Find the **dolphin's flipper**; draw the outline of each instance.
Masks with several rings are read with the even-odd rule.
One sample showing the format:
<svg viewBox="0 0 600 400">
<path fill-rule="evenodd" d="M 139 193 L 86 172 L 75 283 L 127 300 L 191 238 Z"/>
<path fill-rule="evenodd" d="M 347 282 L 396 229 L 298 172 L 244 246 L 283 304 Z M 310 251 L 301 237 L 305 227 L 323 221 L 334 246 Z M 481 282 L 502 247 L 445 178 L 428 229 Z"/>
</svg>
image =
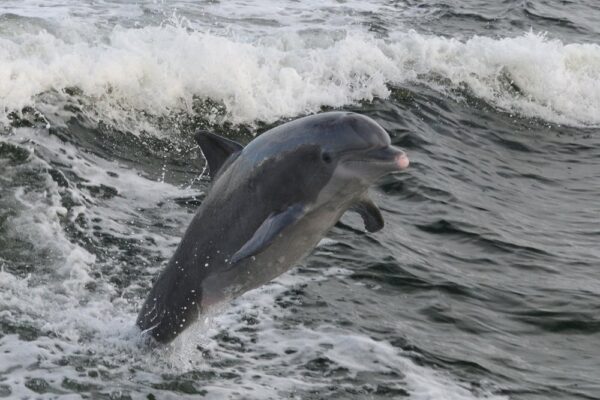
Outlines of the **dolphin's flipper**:
<svg viewBox="0 0 600 400">
<path fill-rule="evenodd" d="M 209 175 L 214 178 L 217 174 L 219 170 L 228 158 L 233 154 L 243 150 L 243 146 L 236 142 L 206 131 L 198 131 L 195 135 L 195 139 L 200 147 L 203 154 L 207 161 L 209 169 Z"/>
<path fill-rule="evenodd" d="M 384 222 L 383 217 L 379 209 L 365 193 L 357 202 L 353 204 L 350 210 L 358 213 L 362 218 L 364 222 L 366 230 L 370 232 L 375 232 L 380 230 L 384 227 Z"/>
<path fill-rule="evenodd" d="M 306 213 L 303 205 L 298 203 L 289 207 L 281 213 L 275 214 L 271 214 L 261 225 L 256 231 L 250 240 L 243 245 L 242 248 L 235 253 L 230 260 L 232 265 L 248 257 L 258 254 L 266 247 L 287 227 L 294 224 Z"/>
</svg>

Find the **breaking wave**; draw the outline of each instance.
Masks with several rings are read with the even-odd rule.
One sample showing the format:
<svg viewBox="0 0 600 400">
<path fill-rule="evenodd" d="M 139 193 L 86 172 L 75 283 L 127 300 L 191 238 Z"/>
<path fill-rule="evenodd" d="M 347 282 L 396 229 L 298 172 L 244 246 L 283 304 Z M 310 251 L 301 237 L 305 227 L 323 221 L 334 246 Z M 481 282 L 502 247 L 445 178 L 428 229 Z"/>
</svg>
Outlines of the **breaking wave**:
<svg viewBox="0 0 600 400">
<path fill-rule="evenodd" d="M 12 113 L 30 105 L 45 115 L 59 115 L 66 112 L 56 107 L 56 96 L 79 96 L 83 108 L 96 120 L 109 121 L 125 129 L 136 130 L 136 121 L 131 122 L 132 112 L 162 116 L 180 112 L 192 114 L 199 101 L 211 100 L 209 113 L 215 122 L 250 123 L 257 121 L 272 122 L 279 119 L 317 111 L 323 107 L 335 107 L 389 96 L 391 88 L 407 84 L 424 84 L 459 100 L 465 96 L 475 96 L 501 110 L 555 123 L 582 126 L 600 126 L 600 46 L 593 44 L 569 44 L 530 32 L 517 37 L 495 39 L 479 36 L 464 40 L 421 34 L 414 31 L 398 32 L 385 39 L 363 31 L 338 31 L 300 30 L 252 39 L 233 34 L 226 36 L 191 28 L 183 19 L 166 24 L 136 28 L 115 27 L 106 33 L 86 31 L 83 27 L 71 24 L 69 30 L 50 31 L 43 27 L 0 39 L 0 119 L 6 123 Z M 50 92 L 54 101 L 44 101 Z"/>
</svg>

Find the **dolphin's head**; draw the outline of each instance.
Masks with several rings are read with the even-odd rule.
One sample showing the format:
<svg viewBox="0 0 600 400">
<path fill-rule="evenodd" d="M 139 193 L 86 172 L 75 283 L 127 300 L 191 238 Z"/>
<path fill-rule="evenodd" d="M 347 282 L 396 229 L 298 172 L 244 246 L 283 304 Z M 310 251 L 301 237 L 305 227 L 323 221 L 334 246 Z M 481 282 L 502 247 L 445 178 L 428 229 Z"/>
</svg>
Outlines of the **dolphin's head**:
<svg viewBox="0 0 600 400">
<path fill-rule="evenodd" d="M 376 180 L 386 174 L 403 170 L 408 167 L 409 161 L 404 151 L 397 147 L 392 145 L 388 133 L 378 124 L 368 117 L 353 113 L 334 113 L 335 118 L 331 122 L 331 126 L 327 134 L 329 138 L 322 146 L 322 152 L 321 157 L 324 164 L 331 164 L 335 169 L 333 176 L 349 184 L 363 185 L 368 186 Z"/>
<path fill-rule="evenodd" d="M 317 161 L 320 166 L 320 170 L 329 176 L 327 183 L 321 190 L 318 203 L 327 203 L 331 200 L 338 200 L 342 198 L 351 201 L 354 196 L 362 193 L 379 178 L 387 174 L 403 170 L 408 167 L 409 161 L 403 150 L 392 145 L 389 135 L 382 127 L 370 118 L 359 114 L 343 112 L 333 112 L 314 116 L 314 125 L 309 129 L 304 131 L 303 139 L 313 144 L 315 148 L 319 149 L 320 155 Z"/>
<path fill-rule="evenodd" d="M 370 118 L 359 114 L 347 112 L 329 112 L 299 119 L 274 129 L 260 137 L 247 147 L 249 155 L 254 155 L 254 164 L 264 163 L 270 174 L 264 176 L 276 177 L 275 181 L 282 192 L 286 194 L 279 197 L 300 198 L 313 198 L 316 208 L 327 204 L 337 206 L 352 203 L 359 197 L 379 178 L 387 174 L 400 171 L 408 167 L 409 161 L 403 150 L 392 145 L 388 133 L 378 124 Z M 276 164 L 269 165 L 263 160 L 277 160 Z M 281 188 L 281 181 L 288 183 Z"/>
<path fill-rule="evenodd" d="M 342 198 L 350 200 L 355 195 L 362 193 L 379 178 L 390 173 L 400 171 L 408 167 L 409 162 L 404 152 L 391 144 L 390 137 L 382 127 L 370 118 L 359 114 L 348 112 L 328 112 L 298 119 L 273 129 L 258 137 L 245 148 L 240 157 L 239 171 L 246 171 L 249 177 L 256 166 L 260 166 L 269 173 L 260 174 L 263 185 L 278 190 L 278 196 L 285 199 L 320 197 L 319 204 Z M 266 179 L 272 180 L 272 184 L 265 184 Z"/>
</svg>

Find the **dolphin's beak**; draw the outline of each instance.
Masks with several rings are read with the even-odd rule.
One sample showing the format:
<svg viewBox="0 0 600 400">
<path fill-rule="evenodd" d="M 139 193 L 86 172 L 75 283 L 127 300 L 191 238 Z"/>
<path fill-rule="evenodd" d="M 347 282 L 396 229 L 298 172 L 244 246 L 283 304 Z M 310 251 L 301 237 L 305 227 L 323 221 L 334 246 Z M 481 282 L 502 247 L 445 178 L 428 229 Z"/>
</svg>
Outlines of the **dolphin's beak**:
<svg viewBox="0 0 600 400">
<path fill-rule="evenodd" d="M 384 164 L 394 171 L 398 171 L 406 169 L 409 165 L 409 160 L 404 151 L 397 147 L 391 145 L 383 148 L 372 150 L 367 153 L 370 159 L 380 162 Z"/>
</svg>

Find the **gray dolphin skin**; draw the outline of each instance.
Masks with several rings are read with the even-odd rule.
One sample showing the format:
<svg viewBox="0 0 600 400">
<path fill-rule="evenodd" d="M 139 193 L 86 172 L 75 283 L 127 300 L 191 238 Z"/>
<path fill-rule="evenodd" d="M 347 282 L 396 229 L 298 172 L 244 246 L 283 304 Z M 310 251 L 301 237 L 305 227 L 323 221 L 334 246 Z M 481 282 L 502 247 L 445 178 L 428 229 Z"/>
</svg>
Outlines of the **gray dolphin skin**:
<svg viewBox="0 0 600 400">
<path fill-rule="evenodd" d="M 208 163 L 209 173 L 213 180 L 210 190 L 188 228 L 172 258 L 153 286 L 138 316 L 137 323 L 144 333 L 163 343 L 169 343 L 212 305 L 226 301 L 267 282 L 285 272 L 314 249 L 322 238 L 346 211 L 355 211 L 362 217 L 367 231 L 376 232 L 385 225 L 380 211 L 367 195 L 369 186 L 381 176 L 407 168 L 408 159 L 402 150 L 390 144 L 390 137 L 382 127 L 368 117 L 348 112 L 329 112 L 298 119 L 269 130 L 256 138 L 245 147 L 228 139 L 203 131 L 196 133 L 196 139 Z"/>
</svg>

